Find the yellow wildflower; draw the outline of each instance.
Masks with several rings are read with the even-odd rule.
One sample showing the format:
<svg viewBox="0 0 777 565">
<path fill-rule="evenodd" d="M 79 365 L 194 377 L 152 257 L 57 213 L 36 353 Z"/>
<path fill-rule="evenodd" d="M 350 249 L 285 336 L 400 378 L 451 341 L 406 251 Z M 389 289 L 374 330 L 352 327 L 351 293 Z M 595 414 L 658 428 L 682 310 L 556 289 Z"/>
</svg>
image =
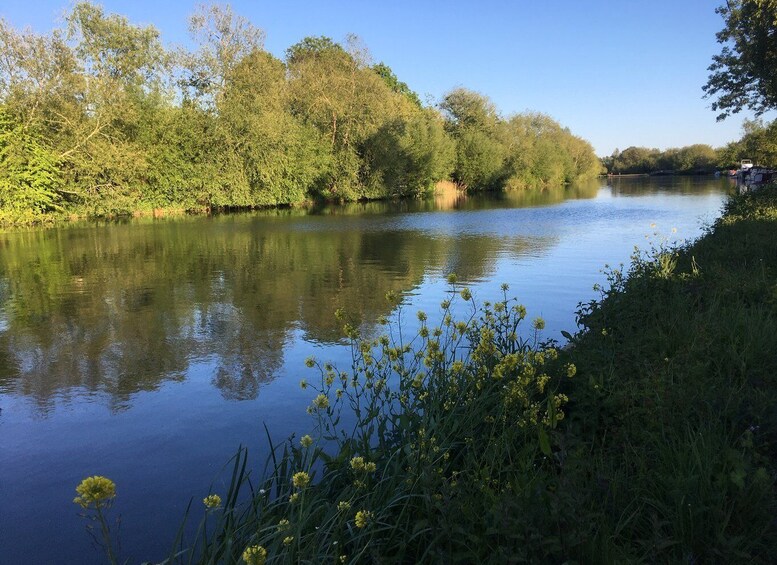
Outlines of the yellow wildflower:
<svg viewBox="0 0 777 565">
<path fill-rule="evenodd" d="M 299 493 L 293 493 L 289 498 L 289 502 L 292 504 L 296 503 L 299 499 Z"/>
<path fill-rule="evenodd" d="M 207 509 L 216 509 L 221 506 L 222 500 L 220 496 L 216 494 L 212 494 L 207 496 L 202 500 Z"/>
<path fill-rule="evenodd" d="M 100 476 L 86 477 L 75 489 L 80 496 L 74 498 L 73 502 L 80 505 L 85 509 L 92 505 L 96 508 L 100 508 L 108 505 L 110 500 L 116 496 L 115 487 L 115 483 L 106 477 Z"/>
<path fill-rule="evenodd" d="M 345 511 L 349 510 L 351 506 L 350 502 L 346 501 L 340 501 L 338 504 L 338 511 Z"/>
<path fill-rule="evenodd" d="M 319 394 L 313 401 L 313 406 L 318 409 L 325 409 L 329 407 L 329 400 L 327 396 L 323 394 Z"/>
<path fill-rule="evenodd" d="M 293 542 L 294 538 L 293 536 L 289 536 L 284 538 L 283 543 L 286 546 L 290 545 Z"/>
<path fill-rule="evenodd" d="M 306 389 L 308 385 L 305 379 L 302 379 L 299 384 L 300 388 L 304 390 Z"/>
<path fill-rule="evenodd" d="M 364 457 L 353 457 L 350 462 L 351 468 L 355 471 L 364 471 L 365 467 Z"/>
<path fill-rule="evenodd" d="M 308 485 L 310 481 L 310 477 L 308 473 L 303 471 L 301 471 L 294 474 L 292 478 L 293 485 L 298 488 L 303 489 Z"/>
<path fill-rule="evenodd" d="M 248 565 L 263 565 L 266 563 L 267 553 L 266 549 L 258 545 L 246 547 L 242 555 L 243 561 Z"/>
<path fill-rule="evenodd" d="M 355 524 L 358 528 L 363 528 L 367 526 L 371 522 L 373 518 L 373 512 L 366 510 L 361 510 L 357 512 L 354 520 Z"/>
<path fill-rule="evenodd" d="M 284 531 L 288 529 L 290 525 L 290 523 L 288 519 L 281 519 L 278 524 L 278 530 L 280 531 Z"/>
<path fill-rule="evenodd" d="M 305 435 L 300 439 L 300 443 L 302 447 L 307 448 L 311 446 L 313 442 L 313 438 L 309 435 Z"/>
<path fill-rule="evenodd" d="M 341 563 L 345 563 L 347 560 L 347 555 L 343 554 L 342 556 L 341 554 L 339 559 Z"/>
</svg>

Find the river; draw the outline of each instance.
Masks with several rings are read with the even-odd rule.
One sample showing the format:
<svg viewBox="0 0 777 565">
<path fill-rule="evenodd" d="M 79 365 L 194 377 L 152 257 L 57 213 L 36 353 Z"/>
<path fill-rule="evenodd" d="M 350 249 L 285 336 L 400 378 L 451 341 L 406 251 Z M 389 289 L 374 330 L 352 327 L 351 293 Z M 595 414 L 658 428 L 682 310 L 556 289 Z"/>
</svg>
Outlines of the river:
<svg viewBox="0 0 777 565">
<path fill-rule="evenodd" d="M 57 228 L 0 233 L 0 545 L 3 563 L 100 563 L 100 558 L 72 501 L 79 480 L 98 473 L 118 483 L 111 519 L 121 516 L 121 555 L 132 563 L 163 558 L 192 496 L 196 515 L 211 483 L 223 492 L 220 470 L 240 445 L 248 446 L 258 473 L 266 452 L 265 423 L 276 440 L 312 427 L 305 410 L 310 394 L 297 386 L 300 378 L 316 378 L 303 364 L 308 355 L 345 365 L 348 356 L 333 313 L 342 307 L 369 332 L 379 316 L 397 317 L 383 297 L 390 289 L 402 295 L 404 311 L 427 310 L 432 318 L 445 294 L 447 273 L 455 272 L 479 300 L 497 299 L 504 281 L 530 314 L 546 319 L 544 337 L 562 340 L 561 330 L 574 332 L 577 304 L 598 296 L 592 286 L 605 280 L 602 268 L 628 262 L 632 250 L 697 238 L 718 215 L 730 185 L 727 179 L 662 177 L 614 179 L 538 193 L 468 196 L 452 194 L 425 201 L 329 206 L 309 211 L 283 210 L 223 215 L 74 224 Z"/>
</svg>

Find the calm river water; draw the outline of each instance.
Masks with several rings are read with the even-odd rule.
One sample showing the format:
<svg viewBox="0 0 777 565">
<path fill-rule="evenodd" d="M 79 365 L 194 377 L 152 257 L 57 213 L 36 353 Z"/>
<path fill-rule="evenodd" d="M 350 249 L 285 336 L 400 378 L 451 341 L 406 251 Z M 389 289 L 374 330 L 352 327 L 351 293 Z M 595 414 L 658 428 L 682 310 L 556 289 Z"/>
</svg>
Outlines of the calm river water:
<svg viewBox="0 0 777 565">
<path fill-rule="evenodd" d="M 369 328 L 380 315 L 392 316 L 383 297 L 391 289 L 403 294 L 406 310 L 434 312 L 445 295 L 445 275 L 454 271 L 481 301 L 498 298 L 500 284 L 506 281 L 532 317 L 540 315 L 547 321 L 545 336 L 561 339 L 560 330 L 574 331 L 576 304 L 594 298 L 593 284 L 603 281 L 602 267 L 627 262 L 634 247 L 694 238 L 719 215 L 729 181 L 667 177 L 659 179 L 618 179 L 538 194 L 440 198 L 424 202 L 378 203 L 326 208 L 309 213 L 289 211 L 77 225 L 61 228 L 0 234 L 0 561 L 6 563 L 95 563 L 101 560 L 72 501 L 76 484 L 86 475 L 103 474 L 118 483 L 112 517 L 121 516 L 121 555 L 132 563 L 163 558 L 191 496 L 197 513 L 210 484 L 223 493 L 220 470 L 241 444 L 249 447 L 258 472 L 265 455 L 264 423 L 276 440 L 312 427 L 304 409 L 311 396 L 298 388 L 299 379 L 316 377 L 302 363 L 308 355 L 345 364 L 346 353 L 332 312 L 342 306 Z"/>
</svg>

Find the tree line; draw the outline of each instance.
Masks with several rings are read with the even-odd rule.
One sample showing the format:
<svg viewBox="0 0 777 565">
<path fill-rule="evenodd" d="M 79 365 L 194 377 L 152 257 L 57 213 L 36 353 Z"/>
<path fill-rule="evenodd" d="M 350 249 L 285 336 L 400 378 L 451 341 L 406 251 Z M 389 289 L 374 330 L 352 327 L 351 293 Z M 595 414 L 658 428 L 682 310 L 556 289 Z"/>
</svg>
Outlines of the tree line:
<svg viewBox="0 0 777 565">
<path fill-rule="evenodd" d="M 696 144 L 680 148 L 670 148 L 663 151 L 653 148 L 631 146 L 621 152 L 617 149 L 609 156 L 602 158 L 602 165 L 609 174 L 647 174 L 659 172 L 671 172 L 679 174 L 706 174 L 721 170 L 737 169 L 743 159 L 750 159 L 757 165 L 767 167 L 777 165 L 777 120 L 770 122 L 757 118 L 744 120 L 742 138 L 717 149 L 705 144 Z"/>
<path fill-rule="evenodd" d="M 620 152 L 617 148 L 610 156 L 602 158 L 602 163 L 608 173 L 617 174 L 640 174 L 653 173 L 661 171 L 685 174 L 701 174 L 713 172 L 719 168 L 727 167 L 722 162 L 722 154 L 720 149 L 715 149 L 705 144 L 695 144 L 680 148 L 670 148 L 663 151 L 653 148 L 631 146 Z"/>
<path fill-rule="evenodd" d="M 189 20 L 193 48 L 167 48 L 153 26 L 138 26 L 89 2 L 80 2 L 66 15 L 63 27 L 47 34 L 19 31 L 0 18 L 0 198 L 0 222 L 32 222 L 58 215 L 113 215 L 161 208 L 189 210 L 290 205 L 321 199 L 339 201 L 414 196 L 428 192 L 438 180 L 452 179 L 469 190 L 538 187 L 596 175 L 600 166 L 591 146 L 545 115 L 532 113 L 502 118 L 486 96 L 464 89 L 452 90 L 438 107 L 427 105 L 383 63 L 373 64 L 364 45 L 353 35 L 340 44 L 325 37 L 308 37 L 288 48 L 282 60 L 263 49 L 264 32 L 226 7 L 202 6 Z"/>
</svg>

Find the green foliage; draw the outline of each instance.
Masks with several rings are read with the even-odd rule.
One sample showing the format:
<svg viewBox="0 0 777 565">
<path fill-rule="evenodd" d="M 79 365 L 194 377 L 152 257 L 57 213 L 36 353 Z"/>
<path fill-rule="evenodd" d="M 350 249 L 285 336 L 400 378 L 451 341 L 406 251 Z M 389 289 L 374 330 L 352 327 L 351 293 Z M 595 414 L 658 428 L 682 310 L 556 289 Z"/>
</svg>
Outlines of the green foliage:
<svg viewBox="0 0 777 565">
<path fill-rule="evenodd" d="M 193 49 L 165 50 L 154 27 L 139 26 L 90 2 L 77 2 L 64 18 L 66 27 L 46 35 L 16 31 L 0 19 L 0 104 L 24 134 L 7 147 L 7 181 L 30 198 L 14 199 L 15 212 L 10 213 L 10 204 L 0 203 L 5 222 L 28 222 L 61 209 L 63 215 L 121 215 L 160 208 L 201 210 L 302 204 L 315 199 L 339 201 L 422 195 L 449 176 L 472 188 L 504 188 L 510 176 L 528 187 L 568 181 L 590 173 L 570 164 L 586 161 L 587 144 L 571 144 L 563 135 L 537 144 L 531 172 L 518 171 L 513 142 L 493 105 L 483 96 L 461 89 L 448 95 L 442 106 L 450 118 L 445 122 L 435 109 L 423 108 L 417 95 L 384 63 L 374 64 L 356 36 L 348 36 L 342 45 L 326 37 L 308 37 L 287 49 L 285 62 L 264 51 L 264 32 L 225 6 L 201 6 L 189 20 Z"/>
<path fill-rule="evenodd" d="M 228 76 L 227 84 L 219 109 L 219 116 L 234 151 L 242 161 L 242 166 L 250 191 L 249 201 L 242 205 L 273 205 L 303 202 L 318 179 L 327 169 L 328 157 L 325 146 L 313 127 L 302 122 L 285 111 L 288 97 L 284 63 L 267 53 L 255 51 L 243 59 Z"/>
<path fill-rule="evenodd" d="M 24 130 L 23 126 L 15 124 L 6 111 L 0 109 L 0 209 L 4 213 L 0 218 L 0 223 L 18 221 L 40 221 L 43 214 L 60 208 L 61 197 L 58 191 L 62 183 L 57 158 L 35 135 Z"/>
<path fill-rule="evenodd" d="M 406 97 L 415 105 L 420 108 L 422 105 L 417 93 L 411 90 L 409 86 L 398 78 L 389 66 L 381 62 L 373 66 L 372 70 L 376 72 L 386 83 L 391 90 Z"/>
<path fill-rule="evenodd" d="M 772 518 L 777 507 L 774 488 L 775 461 L 773 447 L 777 426 L 773 408 L 777 359 L 771 337 L 777 329 L 774 286 L 777 251 L 773 233 L 777 216 L 777 194 L 773 188 L 756 195 L 735 198 L 710 233 L 688 248 L 677 250 L 658 247 L 649 255 L 636 255 L 628 274 L 613 270 L 601 300 L 585 306 L 579 314 L 584 331 L 575 338 L 570 356 L 578 368 L 578 376 L 567 392 L 580 408 L 570 410 L 568 446 L 594 456 L 567 477 L 580 488 L 593 478 L 597 486 L 579 499 L 578 513 L 596 525 L 578 556 L 584 561 L 606 561 L 690 562 L 769 562 L 777 544 Z"/>
<path fill-rule="evenodd" d="M 454 173 L 454 180 L 462 186 L 474 189 L 499 189 L 504 182 L 506 151 L 505 146 L 482 131 L 475 129 L 465 129 L 456 136 L 456 167 Z"/>
<path fill-rule="evenodd" d="M 475 92 L 462 88 L 458 88 L 447 94 L 440 105 L 446 116 L 449 129 L 455 134 L 468 129 L 473 129 L 492 134 L 500 120 L 499 116 L 494 105 L 487 97 Z"/>
<path fill-rule="evenodd" d="M 159 32 L 152 27 L 141 28 L 131 25 L 126 18 L 116 15 L 106 16 L 102 7 L 86 2 L 80 2 L 74 6 L 73 10 L 67 17 L 69 38 L 76 40 L 76 54 L 85 66 L 87 72 L 100 78 L 118 81 L 132 85 L 142 85 L 144 80 L 152 77 L 157 67 L 161 66 L 164 55 L 159 39 Z"/>
<path fill-rule="evenodd" d="M 390 196 L 416 196 L 432 190 L 436 181 L 448 177 L 453 167 L 454 149 L 453 143 L 445 133 L 441 120 L 433 111 L 415 112 L 407 121 L 399 118 L 382 126 L 364 145 L 365 163 L 365 174 L 368 178 L 365 184 L 375 187 L 375 191 L 386 190 Z"/>
<path fill-rule="evenodd" d="M 714 171 L 719 165 L 721 158 L 721 151 L 704 144 L 695 144 L 679 148 L 670 148 L 663 151 L 642 147 L 631 146 L 621 152 L 616 149 L 611 156 L 604 159 L 603 163 L 609 173 L 620 174 L 646 174 L 660 171 L 687 174 L 709 173 Z"/>
<path fill-rule="evenodd" d="M 777 45 L 774 40 L 777 29 L 777 2 L 773 0 L 731 0 L 715 10 L 725 19 L 725 28 L 716 34 L 717 41 L 723 45 L 720 54 L 713 56 L 713 64 L 708 69 L 711 73 L 706 84 L 703 88 L 707 97 L 718 97 L 711 105 L 713 111 L 719 111 L 717 118 L 721 120 L 746 108 L 754 111 L 758 115 L 777 107 L 777 75 L 773 72 L 777 61 Z"/>
<path fill-rule="evenodd" d="M 507 153 L 506 143 L 500 138 L 500 129 L 501 121 L 492 102 L 487 97 L 475 92 L 460 88 L 447 94 L 440 105 L 446 117 L 446 126 L 456 143 L 456 164 L 452 178 L 461 186 L 473 189 L 492 189 L 501 188 L 505 174 L 504 170 Z"/>
<path fill-rule="evenodd" d="M 456 165 L 453 177 L 458 184 L 474 189 L 529 189 L 563 184 L 594 177 L 600 173 L 601 166 L 590 144 L 572 134 L 549 117 L 538 113 L 518 114 L 505 121 L 499 116 L 490 100 L 480 94 L 463 89 L 457 89 L 446 95 L 441 106 L 447 117 L 446 126 L 456 142 Z"/>
<path fill-rule="evenodd" d="M 287 63 L 291 66 L 301 63 L 307 59 L 320 59 L 325 57 L 329 54 L 340 55 L 347 55 L 341 46 L 328 37 L 324 36 L 313 37 L 308 36 L 296 44 L 286 50 L 286 57 Z"/>
<path fill-rule="evenodd" d="M 538 186 L 549 186 L 569 183 L 595 177 L 600 173 L 601 166 L 589 143 L 573 135 L 548 116 L 537 113 L 527 113 L 513 116 L 507 124 L 511 153 L 508 165 L 508 174 L 507 187 L 512 188 L 530 188 Z"/>
<path fill-rule="evenodd" d="M 759 166 L 774 166 L 777 162 L 777 120 L 765 123 L 760 119 L 754 120 L 745 120 L 743 127 L 743 135 L 741 139 L 726 146 L 721 153 L 721 164 L 729 168 L 737 168 L 742 159 L 750 159 Z"/>
</svg>

